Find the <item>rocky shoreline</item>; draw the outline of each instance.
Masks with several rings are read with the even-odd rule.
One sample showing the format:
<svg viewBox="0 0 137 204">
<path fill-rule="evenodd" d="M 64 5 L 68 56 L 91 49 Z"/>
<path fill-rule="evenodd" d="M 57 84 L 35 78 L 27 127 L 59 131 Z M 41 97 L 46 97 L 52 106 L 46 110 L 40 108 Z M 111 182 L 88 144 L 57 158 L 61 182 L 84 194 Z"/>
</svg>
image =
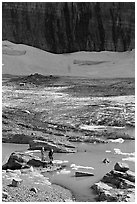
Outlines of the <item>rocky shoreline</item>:
<svg viewBox="0 0 137 204">
<path fill-rule="evenodd" d="M 62 187 L 57 185 L 53 185 L 49 182 L 48 178 L 46 178 L 39 173 L 35 170 L 28 172 L 24 172 L 24 173 L 19 170 L 3 170 L 2 173 L 2 184 L 3 186 L 2 201 L 7 202 L 55 202 L 73 202 L 73 200 L 72 195 L 70 191 Z M 23 180 L 21 184 L 17 187 L 13 187 L 11 184 L 13 177 L 19 178 L 17 177 L 19 177 Z"/>
<path fill-rule="evenodd" d="M 3 186 L 2 200 L 6 202 L 35 202 L 33 201 L 42 202 L 44 201 L 49 202 L 53 202 L 55 201 L 60 202 L 64 202 L 73 201 L 72 195 L 70 191 L 60 186 L 54 185 L 52 185 L 48 178 L 43 176 L 42 172 L 52 172 L 64 168 L 64 164 L 57 164 L 55 163 L 51 164 L 47 161 L 41 161 L 39 157 L 35 156 L 30 153 L 32 151 L 29 151 L 25 152 L 13 152 L 10 156 L 7 162 L 7 163 L 2 166 L 2 188 Z"/>
<path fill-rule="evenodd" d="M 104 201 L 109 202 L 134 202 L 135 200 L 135 172 L 133 172 L 129 170 L 129 166 L 127 164 L 118 162 L 119 163 L 116 163 L 113 170 L 112 170 L 103 177 L 100 181 L 96 183 L 92 186 L 90 187 L 97 193 L 98 197 L 97 196 L 97 201 L 104 202 Z"/>
</svg>

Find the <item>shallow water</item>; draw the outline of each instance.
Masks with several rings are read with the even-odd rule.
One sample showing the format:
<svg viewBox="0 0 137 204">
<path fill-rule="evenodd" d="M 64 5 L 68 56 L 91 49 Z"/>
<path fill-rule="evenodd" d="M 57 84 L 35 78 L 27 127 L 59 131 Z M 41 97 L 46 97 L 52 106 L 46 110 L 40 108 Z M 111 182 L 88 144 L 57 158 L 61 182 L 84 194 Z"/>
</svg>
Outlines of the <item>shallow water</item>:
<svg viewBox="0 0 137 204">
<path fill-rule="evenodd" d="M 76 143 L 74 144 L 78 146 L 78 152 L 73 154 L 64 154 L 62 153 L 54 154 L 54 160 L 58 160 L 69 161 L 66 163 L 66 167 L 64 170 L 56 172 L 50 173 L 42 173 L 46 176 L 49 176 L 51 182 L 65 187 L 72 191 L 73 194 L 76 199 L 76 201 L 95 201 L 95 195 L 91 189 L 90 188 L 92 184 L 98 181 L 108 172 L 113 168 L 114 164 L 118 161 L 122 161 L 122 157 L 123 158 L 128 158 L 129 156 L 120 154 L 116 154 L 116 150 L 115 152 L 114 149 L 119 149 L 123 153 L 131 153 L 135 152 L 135 142 L 133 141 L 124 141 L 124 143 L 116 143 L 100 144 Z M 3 151 L 2 160 L 3 162 L 7 156 L 8 155 L 12 152 L 16 150 L 25 150 L 29 147 L 27 145 L 4 144 L 3 143 L 2 153 Z M 78 166 L 91 167 L 95 168 L 94 169 L 90 168 L 78 168 L 78 170 L 81 170 L 94 173 L 94 176 L 88 177 L 81 177 L 79 178 L 74 176 L 76 169 L 71 168 L 72 163 Z M 131 170 L 135 171 L 135 163 L 132 161 L 123 161 L 129 164 Z M 108 158 L 111 162 L 108 164 L 101 163 L 104 158 Z M 134 155 L 131 155 L 132 159 Z"/>
</svg>

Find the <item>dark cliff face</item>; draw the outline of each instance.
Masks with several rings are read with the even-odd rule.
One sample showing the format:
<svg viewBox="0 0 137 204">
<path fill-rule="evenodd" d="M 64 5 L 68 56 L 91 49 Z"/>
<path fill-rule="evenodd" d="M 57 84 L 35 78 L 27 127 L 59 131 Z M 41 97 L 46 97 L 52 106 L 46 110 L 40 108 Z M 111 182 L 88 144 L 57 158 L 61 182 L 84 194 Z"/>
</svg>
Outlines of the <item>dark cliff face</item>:
<svg viewBox="0 0 137 204">
<path fill-rule="evenodd" d="M 105 50 L 118 51 L 123 51 L 130 50 L 136 46 L 134 45 L 135 39 L 135 3 L 131 2 L 119 2 L 121 3 L 107 2 L 103 3 L 89 2 L 85 3 L 81 2 L 78 3 L 74 2 L 30 3 L 23 2 L 19 3 L 10 3 L 2 3 L 2 36 L 3 40 L 8 40 L 17 43 L 21 43 L 26 44 L 43 49 L 44 50 L 56 53 L 71 52 L 84 50 L 87 51 L 101 51 Z"/>
</svg>

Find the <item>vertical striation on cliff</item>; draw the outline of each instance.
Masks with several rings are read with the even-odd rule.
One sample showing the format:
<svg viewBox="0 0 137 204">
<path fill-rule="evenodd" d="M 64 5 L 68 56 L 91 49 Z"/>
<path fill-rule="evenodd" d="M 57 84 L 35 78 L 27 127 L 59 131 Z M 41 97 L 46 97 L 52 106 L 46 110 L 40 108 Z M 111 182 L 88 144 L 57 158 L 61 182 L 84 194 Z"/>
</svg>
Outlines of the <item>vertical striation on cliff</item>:
<svg viewBox="0 0 137 204">
<path fill-rule="evenodd" d="M 11 2 L 13 3 L 6 2 L 2 2 L 2 39 L 11 41 L 17 43 L 21 43 L 33 46 L 50 52 L 59 53 L 81 51 L 81 50 L 88 51 L 101 51 L 105 50 L 114 51 L 124 51 L 133 49 L 135 46 L 135 2 L 78 2 L 41 2 Z"/>
</svg>

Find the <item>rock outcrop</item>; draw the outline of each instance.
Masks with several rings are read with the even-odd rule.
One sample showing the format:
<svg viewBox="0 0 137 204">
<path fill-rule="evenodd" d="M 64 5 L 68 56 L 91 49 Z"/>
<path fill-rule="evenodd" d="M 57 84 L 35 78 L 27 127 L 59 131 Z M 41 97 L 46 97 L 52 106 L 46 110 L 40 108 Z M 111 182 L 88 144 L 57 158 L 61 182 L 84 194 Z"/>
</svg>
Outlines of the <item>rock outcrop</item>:
<svg viewBox="0 0 137 204">
<path fill-rule="evenodd" d="M 80 171 L 76 171 L 75 174 L 76 177 L 81 177 L 90 176 L 94 176 L 94 174 L 89 172 Z"/>
<path fill-rule="evenodd" d="M 52 143 L 40 140 L 32 140 L 31 142 L 30 140 L 29 146 L 31 150 L 41 149 L 42 145 L 46 151 L 47 150 L 53 149 L 54 152 L 59 153 L 72 153 L 76 152 L 76 151 L 70 144 L 71 148 L 67 148 L 65 144 L 66 143 L 61 143 L 61 145 L 57 145 Z M 69 146 L 68 144 L 67 146 Z"/>
<path fill-rule="evenodd" d="M 6 164 L 5 163 L 2 167 L 3 170 L 10 169 L 14 170 L 17 169 L 25 169 L 30 167 L 31 166 L 38 167 L 42 166 L 43 167 L 47 166 L 48 162 L 49 161 L 41 161 L 39 157 L 36 157 L 26 153 L 20 152 L 13 152 L 10 156 Z"/>
<path fill-rule="evenodd" d="M 98 195 L 97 201 L 117 202 L 134 202 L 135 200 L 135 173 L 129 170 L 128 171 L 129 167 L 125 164 L 123 163 L 116 163 L 115 167 L 114 165 L 114 170 L 111 171 L 104 176 L 100 182 L 94 184 L 91 188 L 95 190 Z M 120 167 L 122 168 L 118 168 L 120 170 L 117 170 L 118 165 Z"/>
<path fill-rule="evenodd" d="M 3 40 L 8 40 L 17 43 L 21 43 L 33 46 L 47 51 L 56 53 L 73 52 L 82 50 L 89 51 L 101 51 L 105 50 L 118 51 L 123 51 L 130 50 L 136 46 L 134 45 L 135 39 L 135 2 L 78 2 L 46 2 L 42 3 L 38 2 L 3 2 L 2 5 L 2 36 Z"/>
</svg>

